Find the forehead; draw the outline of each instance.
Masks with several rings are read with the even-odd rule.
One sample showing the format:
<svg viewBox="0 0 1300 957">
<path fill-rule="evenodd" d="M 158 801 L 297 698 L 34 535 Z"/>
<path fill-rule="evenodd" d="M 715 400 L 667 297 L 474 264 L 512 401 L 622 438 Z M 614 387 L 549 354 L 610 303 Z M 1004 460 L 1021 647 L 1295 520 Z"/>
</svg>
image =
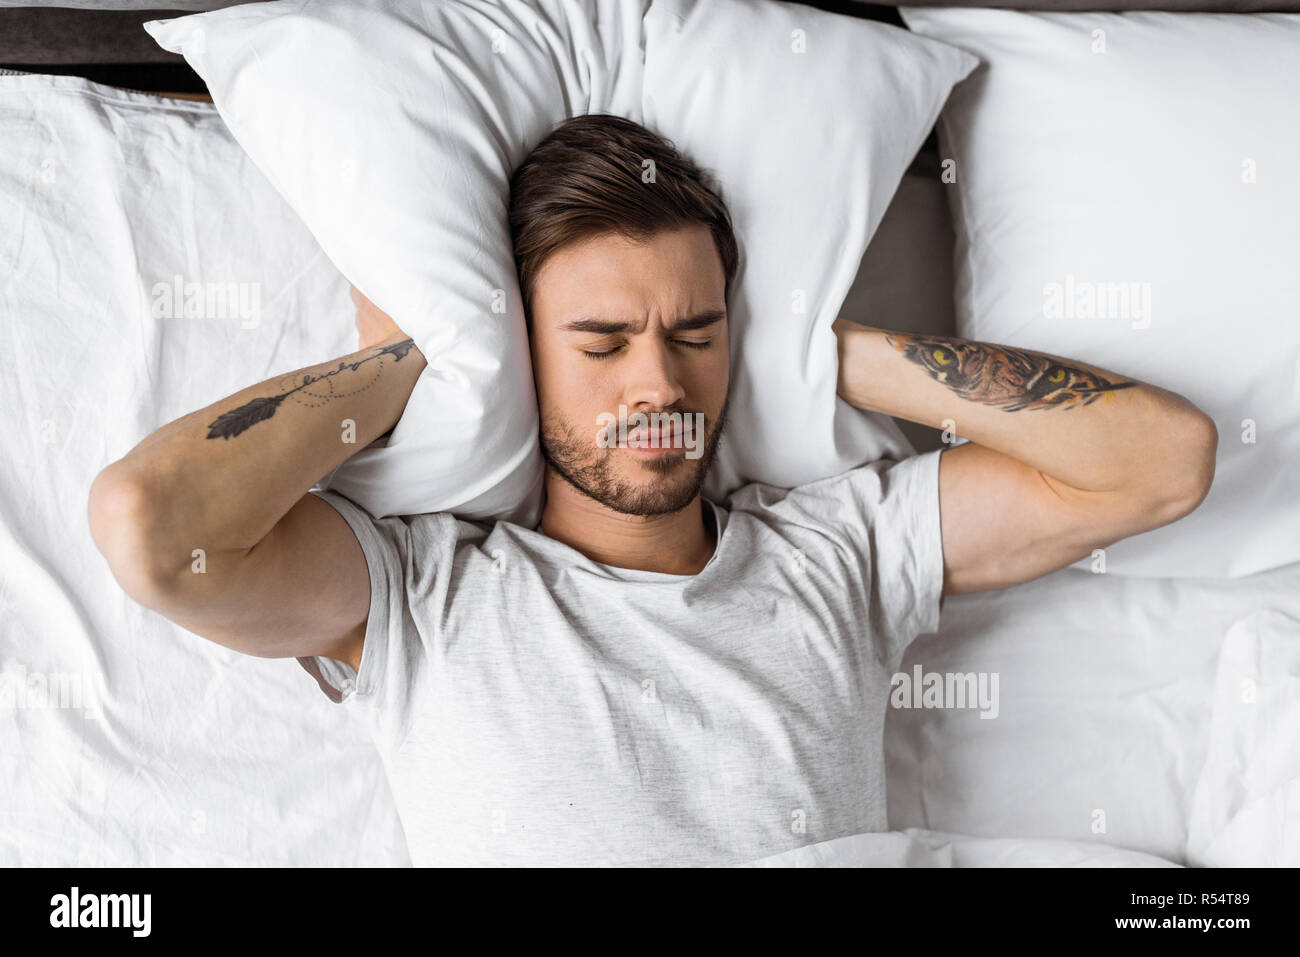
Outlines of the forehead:
<svg viewBox="0 0 1300 957">
<path fill-rule="evenodd" d="M 533 299 L 534 321 L 553 327 L 579 314 L 593 312 L 632 319 L 650 315 L 666 321 L 712 308 L 725 309 L 725 283 L 721 261 L 708 226 L 693 224 L 659 232 L 642 244 L 615 233 L 605 233 L 563 247 L 548 258 L 537 275 Z"/>
</svg>

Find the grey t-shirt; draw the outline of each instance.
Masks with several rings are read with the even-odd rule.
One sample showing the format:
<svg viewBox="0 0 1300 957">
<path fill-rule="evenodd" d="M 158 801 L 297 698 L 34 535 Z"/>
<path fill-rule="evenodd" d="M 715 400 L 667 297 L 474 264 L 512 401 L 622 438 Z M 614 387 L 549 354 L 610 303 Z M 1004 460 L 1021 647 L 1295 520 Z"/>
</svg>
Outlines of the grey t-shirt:
<svg viewBox="0 0 1300 957">
<path fill-rule="evenodd" d="M 414 865 L 725 865 L 743 863 L 843 836 L 887 830 L 882 734 L 892 674 L 911 639 L 939 627 L 943 573 L 938 487 L 939 449 L 897 462 L 886 459 L 790 491 L 754 483 L 733 494 L 729 510 L 711 502 L 719 532 L 715 554 L 697 575 L 674 575 L 606 566 L 535 530 L 506 522 L 482 524 L 439 513 L 376 520 L 337 493 L 319 492 L 350 524 L 365 554 L 371 581 L 371 602 L 360 670 L 326 657 L 298 658 L 332 700 L 356 710 L 380 750 Z"/>
</svg>

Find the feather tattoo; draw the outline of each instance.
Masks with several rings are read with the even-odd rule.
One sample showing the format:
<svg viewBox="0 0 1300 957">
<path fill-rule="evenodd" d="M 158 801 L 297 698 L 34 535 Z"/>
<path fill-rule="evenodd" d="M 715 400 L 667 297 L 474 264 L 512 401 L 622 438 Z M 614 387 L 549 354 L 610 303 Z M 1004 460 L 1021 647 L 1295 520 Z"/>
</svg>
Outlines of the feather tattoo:
<svg viewBox="0 0 1300 957">
<path fill-rule="evenodd" d="M 301 390 L 319 382 L 328 380 L 345 370 L 355 371 L 364 364 L 385 355 L 392 355 L 395 361 L 399 361 L 407 355 L 413 346 L 413 339 L 407 339 L 382 348 L 373 355 L 353 362 L 340 361 L 337 368 L 319 375 L 304 374 L 302 382 L 292 389 L 278 395 L 254 398 L 234 409 L 221 413 L 210 425 L 206 439 L 229 439 L 241 434 L 253 426 L 272 417 L 285 399 Z M 328 383 L 332 393 L 324 399 L 340 398 L 350 393 L 333 393 L 333 383 Z"/>
</svg>

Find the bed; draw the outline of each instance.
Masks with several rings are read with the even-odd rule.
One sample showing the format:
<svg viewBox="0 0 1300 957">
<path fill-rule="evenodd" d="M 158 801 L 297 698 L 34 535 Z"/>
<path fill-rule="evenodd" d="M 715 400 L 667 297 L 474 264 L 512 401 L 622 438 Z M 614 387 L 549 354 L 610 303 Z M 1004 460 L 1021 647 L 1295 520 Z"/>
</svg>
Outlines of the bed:
<svg viewBox="0 0 1300 957">
<path fill-rule="evenodd" d="M 363 732 L 325 700 L 293 661 L 247 657 L 201 640 L 135 604 L 116 587 L 92 542 L 84 513 L 87 489 L 98 471 L 160 425 L 260 379 L 354 349 L 348 282 L 231 135 L 185 59 L 160 49 L 140 28 L 141 22 L 227 4 L 198 2 L 166 11 L 0 7 L 0 291 L 0 404 L 10 412 L 0 483 L 0 866 L 403 866 L 411 863 L 380 760 Z M 899 672 L 997 675 L 997 720 L 972 709 L 890 708 L 885 739 L 890 832 L 831 841 L 754 863 L 758 866 L 1207 866 L 1300 865 L 1300 562 L 1233 577 L 1108 575 L 1073 566 L 1017 588 L 946 598 L 942 626 L 908 648 Z M 887 303 L 896 328 L 954 336 L 954 232 L 938 140 L 932 134 L 909 168 L 843 302 L 843 315 L 866 322 Z M 180 274 L 255 280 L 261 311 L 238 322 L 157 314 L 161 290 Z M 822 1 L 821 9 L 902 24 L 895 7 Z M 939 430 L 899 422 L 915 452 L 941 447 Z M 1227 5 L 1165 3 L 1166 9 L 1300 9 L 1251 1 Z"/>
</svg>

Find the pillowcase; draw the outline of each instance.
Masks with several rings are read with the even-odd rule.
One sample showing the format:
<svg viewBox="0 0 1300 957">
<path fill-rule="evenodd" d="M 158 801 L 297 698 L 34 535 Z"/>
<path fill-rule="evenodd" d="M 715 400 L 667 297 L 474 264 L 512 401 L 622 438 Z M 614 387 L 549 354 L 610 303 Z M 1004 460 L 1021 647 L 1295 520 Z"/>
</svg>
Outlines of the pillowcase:
<svg viewBox="0 0 1300 957">
<path fill-rule="evenodd" d="M 748 481 L 792 488 L 883 457 L 903 458 L 915 451 L 891 417 L 856 410 L 837 396 L 838 356 L 832 325 L 852 287 L 865 251 L 907 169 L 928 134 L 952 86 L 975 68 L 977 60 L 950 46 L 923 41 L 898 28 L 793 4 L 748 0 L 652 0 L 645 19 L 645 122 L 719 176 L 741 248 L 741 267 L 728 306 L 732 347 L 731 396 L 727 429 L 704 492 L 719 502 Z"/>
<path fill-rule="evenodd" d="M 1220 436 L 1215 485 L 1197 511 L 1171 525 L 1106 548 L 1107 572 L 1163 577 L 1208 576 L 1236 578 L 1300 560 L 1300 498 L 1295 470 L 1300 454 L 1300 327 L 1295 318 L 1300 295 L 1300 126 L 1293 117 L 1300 88 L 1300 16 L 1279 14 L 1022 13 L 999 10 L 903 8 L 902 15 L 913 31 L 966 48 L 986 63 L 951 98 L 939 123 L 941 153 L 956 176 L 949 195 L 955 218 L 956 307 L 959 336 L 1074 357 L 1182 394 L 1216 420 Z"/>
<path fill-rule="evenodd" d="M 392 0 L 283 0 L 145 24 L 160 46 L 182 54 L 205 81 L 235 138 L 304 221 L 339 270 L 415 339 L 429 363 L 388 443 L 361 451 L 321 482 L 379 516 L 448 510 L 468 519 L 507 519 L 532 526 L 540 516 L 542 465 L 538 444 L 536 401 L 506 211 L 510 173 L 552 128 L 573 114 L 611 113 L 644 123 L 712 170 L 729 205 L 741 248 L 741 270 L 730 296 L 734 370 L 728 429 L 706 491 L 721 501 L 747 480 L 798 485 L 883 456 L 911 452 L 892 420 L 851 410 L 835 396 L 836 352 L 831 323 L 890 197 L 954 83 L 975 67 L 971 56 L 898 29 L 770 0 L 454 0 L 399 3 Z M 808 90 L 817 90 L 821 102 L 809 110 Z"/>
<path fill-rule="evenodd" d="M 375 516 L 450 510 L 469 519 L 505 518 L 534 526 L 540 515 L 542 469 L 535 392 L 507 217 L 509 173 L 550 129 L 575 111 L 640 114 L 640 7 L 615 0 L 467 0 L 407 2 L 388 0 L 283 0 L 146 23 L 144 28 L 166 49 L 182 54 L 206 82 L 218 110 L 239 143 L 303 220 L 339 271 L 413 338 L 429 362 L 389 440 L 358 452 L 319 483 L 358 502 Z"/>
</svg>

